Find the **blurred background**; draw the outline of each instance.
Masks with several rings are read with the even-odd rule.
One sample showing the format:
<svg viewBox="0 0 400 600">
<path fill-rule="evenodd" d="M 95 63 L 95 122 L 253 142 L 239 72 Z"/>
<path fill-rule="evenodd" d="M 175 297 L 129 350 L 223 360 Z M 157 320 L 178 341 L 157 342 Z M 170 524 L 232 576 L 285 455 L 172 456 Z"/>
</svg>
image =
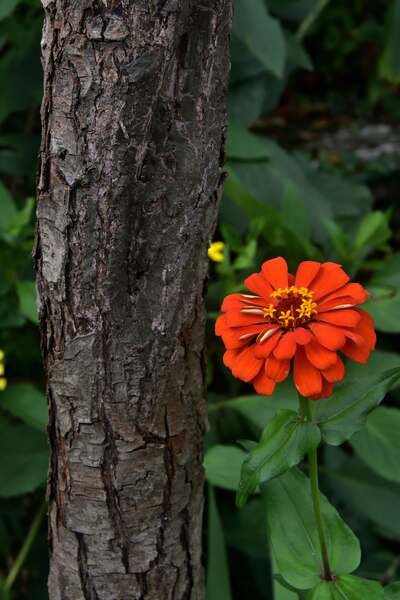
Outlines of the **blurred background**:
<svg viewBox="0 0 400 600">
<path fill-rule="evenodd" d="M 282 383 L 272 400 L 254 396 L 252 388 L 232 378 L 222 364 L 222 347 L 213 334 L 214 321 L 224 294 L 240 290 L 244 278 L 270 256 L 285 255 L 293 269 L 300 259 L 333 260 L 342 264 L 352 277 L 365 284 L 373 294 L 368 309 L 375 318 L 380 344 L 368 367 L 349 365 L 349 375 L 355 378 L 399 364 L 398 343 L 400 328 L 400 151 L 400 0 L 237 0 L 232 39 L 232 68 L 228 100 L 229 122 L 226 187 L 215 241 L 223 242 L 210 251 L 209 322 L 208 326 L 210 429 L 207 439 L 206 468 L 208 482 L 204 541 L 208 600 L 296 600 L 297 596 L 279 585 L 272 577 L 263 506 L 256 496 L 241 512 L 235 508 L 234 491 L 243 454 L 235 442 L 239 439 L 256 439 L 277 405 L 293 402 L 293 389 Z M 34 234 L 35 182 L 40 131 L 39 107 L 42 91 L 40 52 L 42 12 L 39 0 L 0 0 L 0 350 L 0 426 L 0 599 L 46 600 L 47 547 L 44 500 L 47 465 L 46 423 L 47 413 L 37 323 L 31 255 Z M 323 456 L 322 487 L 361 540 L 364 558 L 358 573 L 387 583 L 400 577 L 400 477 L 398 470 L 400 446 L 387 458 L 372 427 L 341 450 L 330 448 Z M 382 427 L 400 429 L 398 390 L 392 390 L 385 402 Z"/>
</svg>

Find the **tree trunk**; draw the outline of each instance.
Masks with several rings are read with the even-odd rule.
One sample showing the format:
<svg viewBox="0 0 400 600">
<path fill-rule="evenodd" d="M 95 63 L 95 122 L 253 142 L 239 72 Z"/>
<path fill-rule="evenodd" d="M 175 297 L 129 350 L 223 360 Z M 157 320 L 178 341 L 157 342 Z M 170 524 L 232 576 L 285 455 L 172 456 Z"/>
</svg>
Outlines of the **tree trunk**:
<svg viewBox="0 0 400 600">
<path fill-rule="evenodd" d="M 51 458 L 49 478 L 50 600 L 172 600 L 202 598 L 201 535 L 203 495 L 202 438 L 206 425 L 204 335 L 205 320 L 204 295 L 207 272 L 207 247 L 214 228 L 221 186 L 225 124 L 225 90 L 229 66 L 228 51 L 231 0 L 42 0 L 46 14 L 42 46 L 45 77 L 36 256 L 43 350 L 48 379 Z"/>
</svg>

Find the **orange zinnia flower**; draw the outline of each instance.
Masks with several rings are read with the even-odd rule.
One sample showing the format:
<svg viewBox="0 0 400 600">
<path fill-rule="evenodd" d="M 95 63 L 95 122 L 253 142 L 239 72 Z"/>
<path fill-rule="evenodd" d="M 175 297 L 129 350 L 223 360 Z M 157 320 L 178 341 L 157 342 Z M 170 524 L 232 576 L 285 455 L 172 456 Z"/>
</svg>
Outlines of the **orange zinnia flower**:
<svg viewBox="0 0 400 600">
<path fill-rule="evenodd" d="M 251 294 L 232 293 L 225 298 L 221 309 L 223 314 L 218 317 L 216 324 L 216 335 L 221 336 L 225 346 L 224 363 L 231 371 L 234 376 L 246 382 L 251 382 L 258 393 L 268 395 L 273 393 L 276 383 L 285 380 L 290 371 L 291 359 L 294 358 L 294 383 L 300 395 L 316 400 L 332 395 L 333 384 L 342 380 L 345 373 L 344 364 L 337 351 L 358 362 L 366 363 L 376 343 L 376 338 L 373 321 L 369 314 L 357 307 L 368 299 L 368 292 L 358 283 L 349 283 L 349 278 L 340 265 L 330 262 L 323 263 L 308 261 L 300 263 L 295 276 L 288 273 L 287 262 L 281 257 L 266 261 L 262 266 L 262 271 L 251 275 L 244 282 Z"/>
</svg>

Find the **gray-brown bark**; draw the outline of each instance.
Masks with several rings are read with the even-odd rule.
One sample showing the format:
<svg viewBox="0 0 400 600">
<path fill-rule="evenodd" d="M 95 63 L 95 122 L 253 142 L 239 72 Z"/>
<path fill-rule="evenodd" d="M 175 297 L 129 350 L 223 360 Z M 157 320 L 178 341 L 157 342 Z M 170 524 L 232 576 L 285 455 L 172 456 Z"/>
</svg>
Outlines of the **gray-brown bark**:
<svg viewBox="0 0 400 600">
<path fill-rule="evenodd" d="M 46 15 L 42 44 L 45 79 L 36 256 L 43 348 L 47 372 L 50 413 L 49 533 L 51 562 L 49 582 L 50 600 L 165 600 L 198 600 L 203 597 L 201 559 L 202 487 L 202 438 L 206 422 L 204 394 L 204 290 L 207 273 L 206 249 L 215 223 L 222 178 L 222 152 L 225 128 L 224 96 L 228 71 L 228 40 L 231 8 L 229 0 L 42 0 Z"/>
</svg>

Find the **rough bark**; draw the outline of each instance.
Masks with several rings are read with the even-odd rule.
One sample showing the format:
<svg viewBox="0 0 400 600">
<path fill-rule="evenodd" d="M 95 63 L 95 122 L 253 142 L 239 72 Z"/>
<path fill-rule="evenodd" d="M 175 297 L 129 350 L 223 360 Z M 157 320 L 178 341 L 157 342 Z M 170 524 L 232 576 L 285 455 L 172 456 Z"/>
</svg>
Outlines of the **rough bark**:
<svg viewBox="0 0 400 600">
<path fill-rule="evenodd" d="M 204 339 L 204 291 L 207 274 L 207 248 L 215 223 L 221 186 L 225 119 L 224 97 L 228 70 L 228 41 L 232 0 L 43 0 L 45 19 L 42 47 L 45 76 L 36 258 L 44 359 L 48 377 L 51 460 L 48 485 L 50 560 L 49 592 L 51 600 L 198 600 L 202 598 L 201 537 L 203 495 L 202 438 L 206 425 Z"/>
</svg>

